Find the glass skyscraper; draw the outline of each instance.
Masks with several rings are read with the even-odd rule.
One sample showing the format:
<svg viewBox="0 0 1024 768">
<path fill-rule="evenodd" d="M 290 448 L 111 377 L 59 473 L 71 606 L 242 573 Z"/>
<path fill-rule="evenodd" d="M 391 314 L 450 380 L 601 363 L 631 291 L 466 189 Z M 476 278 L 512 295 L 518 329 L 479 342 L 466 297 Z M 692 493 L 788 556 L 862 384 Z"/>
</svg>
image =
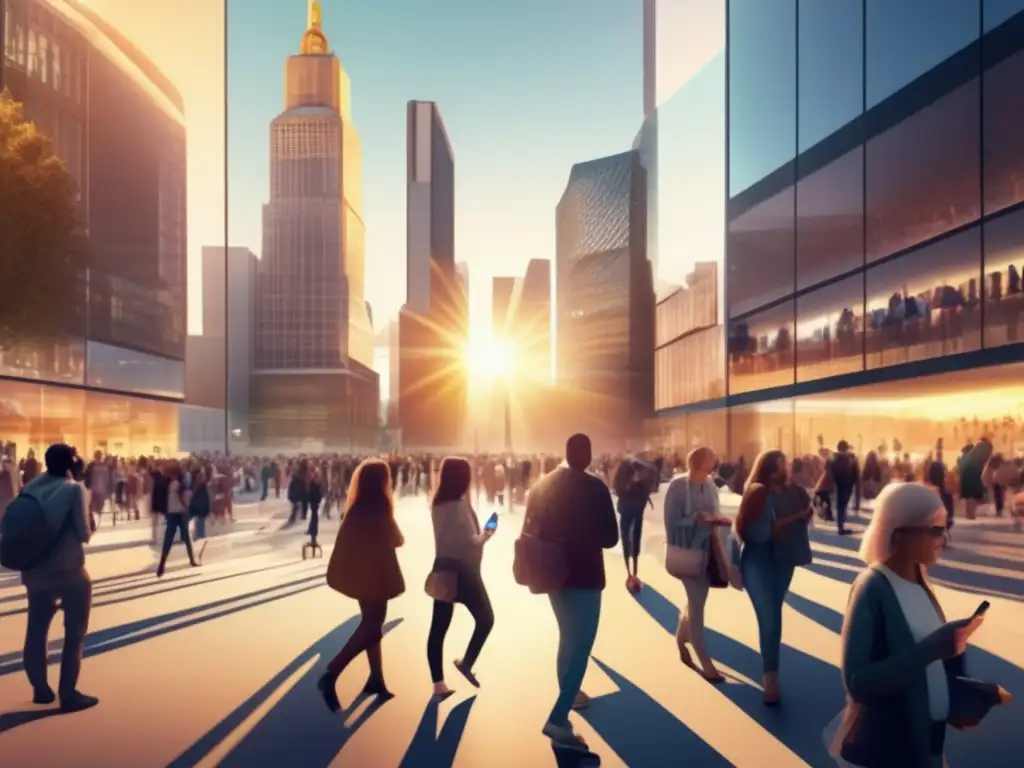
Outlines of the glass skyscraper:
<svg viewBox="0 0 1024 768">
<path fill-rule="evenodd" d="M 1024 408 L 1024 292 L 1024 104 L 1020 97 L 1024 65 L 1024 0 L 729 0 L 727 37 L 727 159 L 720 178 L 727 180 L 725 252 L 725 390 L 722 397 L 695 399 L 692 392 L 662 400 L 654 433 L 678 450 L 698 437 L 733 459 L 775 447 L 801 455 L 846 438 L 863 454 L 897 440 L 912 455 L 927 455 L 940 437 L 951 447 L 988 433 L 1002 450 L 1017 452 L 1024 446 L 1017 424 Z M 669 388 L 672 374 L 660 368 L 659 387 Z M 665 145 L 665 127 L 659 124 L 659 149 Z M 665 159 L 659 154 L 659 178 L 665 177 Z M 659 224 L 667 218 L 659 204 Z"/>
</svg>

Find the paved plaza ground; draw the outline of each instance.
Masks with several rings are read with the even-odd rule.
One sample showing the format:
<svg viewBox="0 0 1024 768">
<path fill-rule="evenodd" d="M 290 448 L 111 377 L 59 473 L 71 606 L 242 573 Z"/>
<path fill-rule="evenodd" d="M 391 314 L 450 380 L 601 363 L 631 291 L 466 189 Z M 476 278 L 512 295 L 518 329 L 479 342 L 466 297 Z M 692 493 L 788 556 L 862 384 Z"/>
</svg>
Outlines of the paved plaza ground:
<svg viewBox="0 0 1024 768">
<path fill-rule="evenodd" d="M 455 674 L 448 680 L 458 693 L 440 706 L 432 705 L 424 650 L 432 605 L 421 589 L 432 560 L 433 539 L 424 498 L 402 499 L 397 516 L 409 542 L 400 552 L 408 591 L 391 605 L 383 658 L 389 685 L 397 697 L 378 708 L 362 701 L 334 717 L 327 712 L 314 687 L 323 665 L 341 646 L 356 623 L 356 605 L 324 586 L 325 560 L 301 561 L 302 532 L 280 532 L 285 506 L 278 500 L 242 508 L 232 533 L 211 538 L 202 569 L 188 569 L 179 546 L 162 582 L 152 574 L 156 555 L 146 543 L 148 523 L 133 523 L 99 531 L 88 556 L 95 590 L 81 689 L 102 699 L 94 710 L 65 716 L 32 704 L 19 657 L 25 622 L 24 592 L 10 576 L 0 576 L 0 764 L 5 768 L 144 768 L 168 766 L 418 768 L 525 768 L 574 764 L 553 752 L 539 731 L 555 697 L 555 623 L 546 598 L 531 595 L 512 581 L 511 558 L 522 512 L 506 513 L 484 557 L 484 575 L 496 611 L 496 626 L 476 669 L 483 687 L 477 692 Z M 821 525 L 813 531 L 814 564 L 797 572 L 785 611 L 782 662 L 784 706 L 770 711 L 760 703 L 756 624 L 746 595 L 731 589 L 714 591 L 706 609 L 711 652 L 730 682 L 714 688 L 679 663 L 672 634 L 684 591 L 659 562 L 664 542 L 659 495 L 648 517 L 640 575 L 648 584 L 637 599 L 625 592 L 622 556 L 618 550 L 605 555 L 609 579 L 598 638 L 584 687 L 594 702 L 573 720 L 604 765 L 649 768 L 688 766 L 828 766 L 822 730 L 842 706 L 838 635 L 850 583 L 858 570 L 857 537 L 841 538 Z M 985 594 L 993 605 L 969 655 L 970 672 L 1024 696 L 1024 539 L 1001 520 L 962 523 L 944 562 L 933 574 L 940 600 L 950 617 L 970 614 Z M 952 734 L 948 754 L 952 768 L 1017 766 L 1024 751 L 1024 719 L 1019 706 L 993 713 L 977 731 Z M 460 654 L 471 630 L 470 617 L 458 609 L 448 640 L 446 663 Z M 343 704 L 353 703 L 367 673 L 361 658 L 338 684 Z M 60 616 L 52 634 L 54 652 L 60 647 Z M 324 540 L 332 543 L 335 527 L 324 523 Z"/>
</svg>

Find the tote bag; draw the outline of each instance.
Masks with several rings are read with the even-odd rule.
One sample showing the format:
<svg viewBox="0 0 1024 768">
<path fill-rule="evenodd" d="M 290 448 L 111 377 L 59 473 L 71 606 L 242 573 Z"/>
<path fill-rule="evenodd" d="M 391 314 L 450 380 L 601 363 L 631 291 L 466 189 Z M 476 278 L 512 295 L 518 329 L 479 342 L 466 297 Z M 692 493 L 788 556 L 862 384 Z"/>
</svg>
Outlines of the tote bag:
<svg viewBox="0 0 1024 768">
<path fill-rule="evenodd" d="M 706 543 L 709 545 L 694 549 L 692 545 L 697 533 L 696 525 L 684 534 L 684 546 L 679 546 L 668 544 L 666 549 L 665 564 L 666 571 L 672 576 L 679 579 L 689 579 L 704 578 L 708 575 L 710 541 Z"/>
</svg>

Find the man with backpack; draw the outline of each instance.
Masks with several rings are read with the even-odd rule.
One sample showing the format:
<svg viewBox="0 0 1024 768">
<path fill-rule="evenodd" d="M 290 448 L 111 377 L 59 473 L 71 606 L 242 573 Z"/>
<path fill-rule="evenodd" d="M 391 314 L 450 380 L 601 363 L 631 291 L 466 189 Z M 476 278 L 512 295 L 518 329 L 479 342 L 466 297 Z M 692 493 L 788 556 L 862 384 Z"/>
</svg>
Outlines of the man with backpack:
<svg viewBox="0 0 1024 768">
<path fill-rule="evenodd" d="M 91 606 L 92 584 L 85 566 L 85 546 L 95 529 L 95 521 L 87 512 L 84 490 L 75 480 L 77 463 L 74 449 L 65 444 L 54 444 L 45 453 L 46 471 L 28 484 L 6 509 L 0 529 L 0 565 L 21 572 L 28 599 L 28 617 L 23 659 L 25 671 L 34 691 L 33 703 L 50 704 L 57 699 L 47 680 L 48 632 L 59 606 L 63 611 L 65 628 L 58 692 L 61 710 L 68 712 L 83 710 L 97 705 L 98 699 L 78 692 L 77 687 Z"/>
</svg>

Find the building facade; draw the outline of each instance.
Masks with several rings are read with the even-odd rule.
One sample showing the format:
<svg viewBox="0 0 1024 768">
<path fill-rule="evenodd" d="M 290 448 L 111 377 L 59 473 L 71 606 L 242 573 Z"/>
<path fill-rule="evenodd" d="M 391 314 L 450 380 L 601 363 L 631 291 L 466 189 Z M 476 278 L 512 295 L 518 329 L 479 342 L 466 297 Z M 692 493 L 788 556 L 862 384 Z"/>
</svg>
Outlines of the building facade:
<svg viewBox="0 0 1024 768">
<path fill-rule="evenodd" d="M 551 261 L 544 259 L 531 259 L 523 276 L 515 280 L 508 307 L 505 337 L 512 345 L 515 352 L 517 375 L 544 384 L 550 383 L 552 371 L 551 302 Z"/>
<path fill-rule="evenodd" d="M 1024 1 L 845 0 L 837 2 L 730 0 L 728 13 L 726 162 L 722 174 L 726 181 L 724 398 L 684 392 L 663 400 L 656 435 L 677 450 L 699 438 L 733 459 L 776 447 L 800 455 L 846 438 L 858 452 L 892 449 L 893 440 L 912 456 L 927 456 L 940 438 L 951 447 L 988 433 L 1003 452 L 1021 452 L 1024 440 L 1018 426 L 1024 402 L 1019 385 L 1024 368 L 1021 272 L 1024 268 L 1024 114 L 1018 94 L 1024 69 Z M 672 372 L 659 368 L 659 389 L 671 388 Z"/>
<path fill-rule="evenodd" d="M 0 428 L 4 440 L 38 449 L 59 439 L 84 451 L 103 450 L 113 453 L 175 453 L 178 449 L 178 412 L 185 386 L 187 225 L 184 110 L 180 94 L 135 45 L 84 3 L 73 0 L 7 0 L 3 5 L 1 82 L 52 145 L 77 182 L 81 217 L 88 235 L 89 267 L 81 276 L 80 308 L 70 314 L 64 341 L 9 348 L 0 352 Z"/>
<path fill-rule="evenodd" d="M 407 104 L 407 298 L 399 317 L 399 412 L 403 446 L 445 448 L 462 445 L 466 394 L 466 376 L 462 358 L 467 332 L 468 298 L 457 273 L 454 252 L 455 193 L 454 184 L 454 156 L 437 103 L 413 100 Z"/>
<path fill-rule="evenodd" d="M 290 451 L 333 446 L 346 449 L 373 446 L 378 428 L 379 380 L 373 370 L 373 337 L 364 295 L 364 227 L 362 219 L 362 166 L 359 138 L 352 121 L 349 82 L 323 31 L 319 3 L 313 1 L 299 54 L 287 58 L 285 109 L 271 124 L 270 200 L 263 210 L 263 247 L 257 275 L 254 358 L 250 390 L 250 444 Z"/>
<path fill-rule="evenodd" d="M 504 338 L 508 330 L 509 310 L 517 281 L 515 277 L 503 276 L 494 276 L 492 280 L 492 337 L 497 338 Z"/>
<path fill-rule="evenodd" d="M 654 297 L 651 267 L 646 255 L 646 175 L 636 150 L 573 165 L 566 188 L 556 210 L 557 370 L 556 381 L 560 387 L 579 393 L 580 421 L 595 437 L 613 442 L 639 435 L 638 425 L 652 414 L 654 323 Z"/>
</svg>

